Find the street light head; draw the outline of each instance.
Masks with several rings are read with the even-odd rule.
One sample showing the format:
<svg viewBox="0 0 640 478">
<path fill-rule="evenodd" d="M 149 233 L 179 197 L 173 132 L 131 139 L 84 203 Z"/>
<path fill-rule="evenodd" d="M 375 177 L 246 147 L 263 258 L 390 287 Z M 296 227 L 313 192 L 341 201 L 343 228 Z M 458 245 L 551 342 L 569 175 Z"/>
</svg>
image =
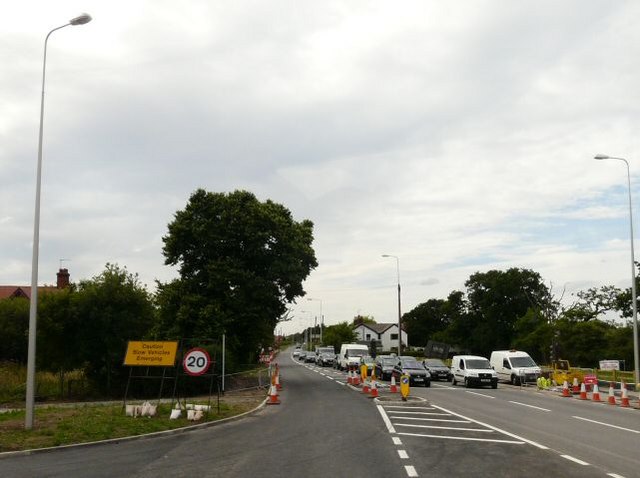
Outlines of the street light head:
<svg viewBox="0 0 640 478">
<path fill-rule="evenodd" d="M 387 254 L 384 254 L 380 257 L 386 257 L 384 258 L 388 257 L 392 257 Z"/>
<path fill-rule="evenodd" d="M 598 155 L 594 156 L 594 159 L 598 160 L 602 160 L 609 159 L 611 158 L 607 155 L 603 154 L 596 154 Z"/>
<path fill-rule="evenodd" d="M 89 14 L 85 13 L 82 14 L 74 18 L 69 21 L 69 24 L 74 25 L 82 25 L 88 23 L 92 20 L 92 18 Z"/>
</svg>

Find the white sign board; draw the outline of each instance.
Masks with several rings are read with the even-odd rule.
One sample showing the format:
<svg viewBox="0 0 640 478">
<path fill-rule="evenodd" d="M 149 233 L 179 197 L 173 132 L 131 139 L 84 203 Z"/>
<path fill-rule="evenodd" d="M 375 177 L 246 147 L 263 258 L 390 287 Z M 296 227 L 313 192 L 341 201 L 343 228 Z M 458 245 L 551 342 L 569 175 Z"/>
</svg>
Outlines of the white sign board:
<svg viewBox="0 0 640 478">
<path fill-rule="evenodd" d="M 602 370 L 620 370 L 620 361 L 618 360 L 602 360 L 600 361 L 599 362 L 599 368 Z"/>
</svg>

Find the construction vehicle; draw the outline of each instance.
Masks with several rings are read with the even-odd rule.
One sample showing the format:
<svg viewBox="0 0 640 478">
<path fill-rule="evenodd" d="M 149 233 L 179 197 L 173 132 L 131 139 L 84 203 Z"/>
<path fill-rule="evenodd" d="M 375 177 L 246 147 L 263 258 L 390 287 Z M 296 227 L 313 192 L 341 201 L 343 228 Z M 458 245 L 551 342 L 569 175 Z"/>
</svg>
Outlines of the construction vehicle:
<svg viewBox="0 0 640 478">
<path fill-rule="evenodd" d="M 569 361 L 560 359 L 552 362 L 552 369 L 550 377 L 557 385 L 561 386 L 566 380 L 569 386 L 573 385 L 574 378 L 577 378 L 578 383 L 582 383 L 584 379 L 584 373 L 582 370 L 571 367 Z"/>
</svg>

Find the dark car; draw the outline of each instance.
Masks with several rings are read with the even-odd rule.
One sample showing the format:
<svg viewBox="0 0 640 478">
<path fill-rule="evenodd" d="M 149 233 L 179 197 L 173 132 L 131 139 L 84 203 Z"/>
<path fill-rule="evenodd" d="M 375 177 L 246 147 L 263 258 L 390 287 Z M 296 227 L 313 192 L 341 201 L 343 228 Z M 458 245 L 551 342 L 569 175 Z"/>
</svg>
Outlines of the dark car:
<svg viewBox="0 0 640 478">
<path fill-rule="evenodd" d="M 440 359 L 425 359 L 423 362 L 424 367 L 430 374 L 432 380 L 441 380 L 450 381 L 452 377 L 452 374 L 449 367 Z"/>
<path fill-rule="evenodd" d="M 398 358 L 391 356 L 377 356 L 375 362 L 375 373 L 378 378 L 382 380 L 390 380 L 394 370 L 395 365 L 398 363 Z"/>
<path fill-rule="evenodd" d="M 304 357 L 304 362 L 309 363 L 315 363 L 316 361 L 316 357 L 315 353 L 311 352 L 307 352 L 305 358 Z"/>
<path fill-rule="evenodd" d="M 410 383 L 416 385 L 422 385 L 426 387 L 430 387 L 430 374 L 419 361 L 412 357 L 403 358 L 401 357 L 394 369 L 397 376 L 404 375 L 408 375 L 410 379 Z"/>
<path fill-rule="evenodd" d="M 304 362 L 306 357 L 307 353 L 306 351 L 300 351 L 298 357 L 299 360 L 303 362 Z"/>
<path fill-rule="evenodd" d="M 327 366 L 333 366 L 335 361 L 335 355 L 334 353 L 326 352 L 322 352 L 320 353 L 319 353 L 316 359 L 316 363 L 322 367 Z"/>
</svg>

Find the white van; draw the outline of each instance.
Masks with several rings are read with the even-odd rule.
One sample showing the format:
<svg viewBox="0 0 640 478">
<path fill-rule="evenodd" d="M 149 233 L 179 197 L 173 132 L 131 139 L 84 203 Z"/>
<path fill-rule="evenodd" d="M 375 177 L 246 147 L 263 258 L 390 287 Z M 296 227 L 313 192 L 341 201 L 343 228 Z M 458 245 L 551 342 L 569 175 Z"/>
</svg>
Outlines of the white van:
<svg viewBox="0 0 640 478">
<path fill-rule="evenodd" d="M 497 373 L 499 379 L 517 385 L 523 382 L 536 382 L 541 373 L 541 369 L 530 356 L 526 352 L 514 350 L 503 350 L 499 351 L 493 351 L 490 358 L 491 365 Z"/>
<path fill-rule="evenodd" d="M 369 354 L 369 349 L 367 345 L 349 343 L 351 344 L 342 344 L 337 360 L 338 368 L 342 370 L 348 369 L 351 366 L 359 366 L 361 357 Z"/>
<path fill-rule="evenodd" d="M 463 382 L 466 387 L 477 386 L 485 386 L 490 385 L 493 389 L 497 388 L 498 378 L 496 372 L 491 366 L 490 362 L 485 358 L 480 356 L 464 355 L 457 355 L 452 358 L 451 366 L 452 382 L 454 386 L 459 382 Z"/>
</svg>

